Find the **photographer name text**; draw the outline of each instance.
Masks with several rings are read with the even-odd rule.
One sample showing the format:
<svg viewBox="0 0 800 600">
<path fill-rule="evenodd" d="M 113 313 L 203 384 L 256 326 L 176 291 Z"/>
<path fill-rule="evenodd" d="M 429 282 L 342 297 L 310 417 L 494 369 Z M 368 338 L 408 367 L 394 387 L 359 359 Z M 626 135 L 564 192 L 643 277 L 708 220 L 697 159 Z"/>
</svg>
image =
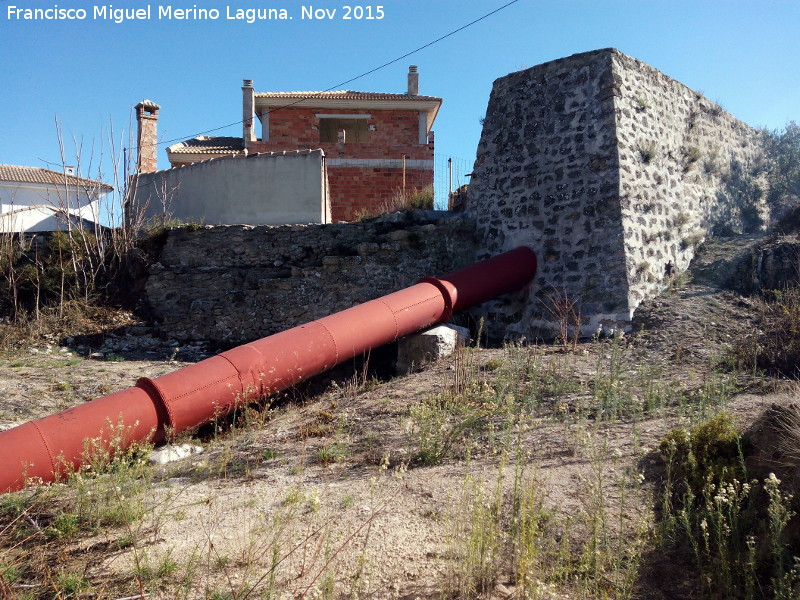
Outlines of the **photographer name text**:
<svg viewBox="0 0 800 600">
<path fill-rule="evenodd" d="M 7 21 L 104 21 L 119 24 L 127 22 L 156 20 L 163 21 L 237 21 L 251 24 L 262 21 L 284 21 L 296 19 L 310 21 L 362 21 L 381 20 L 385 18 L 384 5 L 342 5 L 336 8 L 318 8 L 311 5 L 302 5 L 297 9 L 254 7 L 237 7 L 229 5 L 222 8 L 200 8 L 196 5 L 179 7 L 171 5 L 149 5 L 139 8 L 118 8 L 111 5 L 95 5 L 89 8 L 65 8 L 54 5 L 49 8 L 27 8 L 10 5 L 5 10 Z"/>
</svg>

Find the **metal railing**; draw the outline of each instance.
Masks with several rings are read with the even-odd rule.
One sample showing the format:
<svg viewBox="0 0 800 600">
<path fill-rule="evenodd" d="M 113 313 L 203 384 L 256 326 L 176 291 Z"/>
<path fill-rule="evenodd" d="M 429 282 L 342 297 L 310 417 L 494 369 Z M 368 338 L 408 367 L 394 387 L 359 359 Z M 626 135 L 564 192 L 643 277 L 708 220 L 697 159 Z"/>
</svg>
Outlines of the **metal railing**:
<svg viewBox="0 0 800 600">
<path fill-rule="evenodd" d="M 450 193 L 456 190 L 463 185 L 469 184 L 470 177 L 467 175 L 472 173 L 474 162 L 475 161 L 457 157 L 445 156 L 436 156 L 434 163 L 434 205 L 437 210 L 447 210 L 449 201 Z"/>
</svg>

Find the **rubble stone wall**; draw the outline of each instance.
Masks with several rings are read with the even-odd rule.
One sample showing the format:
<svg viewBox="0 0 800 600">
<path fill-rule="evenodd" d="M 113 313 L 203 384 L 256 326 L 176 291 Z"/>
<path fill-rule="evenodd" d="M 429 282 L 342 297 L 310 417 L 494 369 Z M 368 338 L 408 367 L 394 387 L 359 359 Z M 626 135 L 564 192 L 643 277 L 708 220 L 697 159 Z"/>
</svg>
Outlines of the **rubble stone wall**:
<svg viewBox="0 0 800 600">
<path fill-rule="evenodd" d="M 553 313 L 562 314 L 569 305 L 581 316 L 582 334 L 628 327 L 636 306 L 659 293 L 675 273 L 687 267 L 696 247 L 711 230 L 756 228 L 766 215 L 758 175 L 763 153 L 758 133 L 700 95 L 651 67 L 610 48 L 556 60 L 496 80 L 490 98 L 466 206 L 477 220 L 478 259 L 524 244 L 536 250 L 541 262 L 533 294 L 523 301 L 506 299 L 492 303 L 483 310 L 509 335 L 533 337 L 553 331 Z"/>
<path fill-rule="evenodd" d="M 760 133 L 727 113 L 717 104 L 644 63 L 618 52 L 611 54 L 615 84 L 614 93 L 617 143 L 619 158 L 620 204 L 622 211 L 628 284 L 628 305 L 632 312 L 643 300 L 661 293 L 671 267 L 679 272 L 687 269 L 697 246 L 711 233 L 756 231 L 769 220 L 765 199 L 766 183 L 763 176 L 764 156 Z"/>
<path fill-rule="evenodd" d="M 293 327 L 414 284 L 422 277 L 442 274 L 474 263 L 474 222 L 465 216 L 427 211 L 413 211 L 409 213 L 394 213 L 363 223 L 281 226 L 240 226 L 170 229 L 158 262 L 152 265 L 146 285 L 146 299 L 163 335 L 179 340 L 208 340 L 225 346 L 249 341 Z"/>
</svg>

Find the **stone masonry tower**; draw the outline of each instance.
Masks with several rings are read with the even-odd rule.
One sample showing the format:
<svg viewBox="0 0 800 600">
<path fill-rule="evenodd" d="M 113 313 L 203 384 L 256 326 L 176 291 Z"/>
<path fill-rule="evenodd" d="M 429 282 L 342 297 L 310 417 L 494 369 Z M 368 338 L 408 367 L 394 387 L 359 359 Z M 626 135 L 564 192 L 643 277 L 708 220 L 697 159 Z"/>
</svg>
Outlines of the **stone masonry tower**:
<svg viewBox="0 0 800 600">
<path fill-rule="evenodd" d="M 138 172 L 143 173 L 157 171 L 157 130 L 158 112 L 160 106 L 149 100 L 143 100 L 135 106 L 137 122 L 137 146 L 138 150 L 136 167 Z"/>
<path fill-rule="evenodd" d="M 491 310 L 499 330 L 534 338 L 554 331 L 554 314 L 573 301 L 583 335 L 629 328 L 634 312 L 640 303 L 659 294 L 670 283 L 672 275 L 686 269 L 704 237 L 724 229 L 743 231 L 753 230 L 754 213 L 769 218 L 764 200 L 762 177 L 763 148 L 760 134 L 701 95 L 642 62 L 613 49 L 602 49 L 549 62 L 496 80 L 489 103 L 466 205 L 477 221 L 478 259 L 524 244 L 533 248 L 539 256 L 539 273 L 529 296 L 494 301 Z"/>
</svg>

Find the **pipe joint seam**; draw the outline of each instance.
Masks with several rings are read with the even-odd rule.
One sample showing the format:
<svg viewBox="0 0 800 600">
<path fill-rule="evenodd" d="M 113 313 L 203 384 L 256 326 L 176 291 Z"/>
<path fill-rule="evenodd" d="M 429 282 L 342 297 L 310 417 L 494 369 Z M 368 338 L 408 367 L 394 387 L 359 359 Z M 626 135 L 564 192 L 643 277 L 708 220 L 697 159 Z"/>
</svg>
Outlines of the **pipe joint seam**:
<svg viewBox="0 0 800 600">
<path fill-rule="evenodd" d="M 397 314 L 383 299 L 382 298 L 375 299 L 382 304 L 388 310 L 391 315 L 394 322 L 395 332 L 392 341 L 398 340 L 400 329 L 396 314 Z"/>
<path fill-rule="evenodd" d="M 334 364 L 338 364 L 339 360 L 339 350 L 336 338 L 333 334 L 328 328 L 322 320 L 318 320 L 311 322 L 313 323 L 319 325 L 322 329 L 329 337 L 332 343 L 335 354 L 334 359 Z"/>
<path fill-rule="evenodd" d="M 142 377 L 137 380 L 135 385 L 147 393 L 154 405 L 159 405 L 167 413 L 167 423 L 160 423 L 161 428 L 166 432 L 167 428 L 171 429 L 174 436 L 175 430 L 175 418 L 171 406 L 165 399 L 165 395 L 154 379 L 146 377 Z"/>
<path fill-rule="evenodd" d="M 449 321 L 453 314 L 455 301 L 447 287 L 440 279 L 433 277 L 427 277 L 420 279 L 418 283 L 429 283 L 436 287 L 440 292 L 445 304 L 445 308 L 438 322 L 445 323 Z"/>
</svg>

